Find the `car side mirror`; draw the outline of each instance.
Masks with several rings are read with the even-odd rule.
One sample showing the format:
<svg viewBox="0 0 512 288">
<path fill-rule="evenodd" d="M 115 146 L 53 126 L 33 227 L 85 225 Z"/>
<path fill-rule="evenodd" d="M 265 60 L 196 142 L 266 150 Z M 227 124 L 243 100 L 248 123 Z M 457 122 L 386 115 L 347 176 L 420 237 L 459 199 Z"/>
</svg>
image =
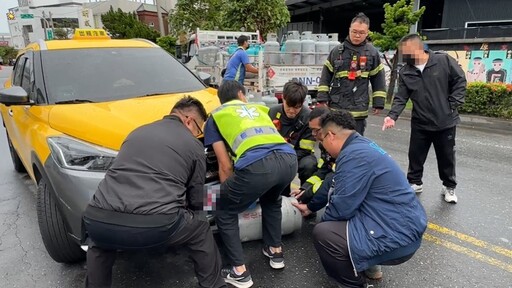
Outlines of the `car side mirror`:
<svg viewBox="0 0 512 288">
<path fill-rule="evenodd" d="M 0 103 L 7 105 L 19 105 L 30 104 L 30 100 L 29 99 L 28 94 L 22 87 L 18 86 L 14 86 L 1 90 L 0 91 Z"/>
<path fill-rule="evenodd" d="M 211 82 L 211 75 L 207 73 L 203 72 L 197 72 L 197 74 L 202 81 L 203 81 L 206 86 L 210 86 Z"/>
</svg>

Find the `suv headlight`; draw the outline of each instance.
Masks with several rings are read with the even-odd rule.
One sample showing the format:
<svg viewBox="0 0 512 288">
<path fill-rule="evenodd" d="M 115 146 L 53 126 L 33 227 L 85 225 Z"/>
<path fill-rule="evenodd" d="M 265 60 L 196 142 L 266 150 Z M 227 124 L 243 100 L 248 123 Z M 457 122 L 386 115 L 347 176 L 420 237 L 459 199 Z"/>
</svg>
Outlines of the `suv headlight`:
<svg viewBox="0 0 512 288">
<path fill-rule="evenodd" d="M 47 140 L 50 148 L 52 157 L 61 168 L 84 171 L 106 171 L 111 165 L 117 155 L 116 151 L 96 146 L 74 139 L 67 137 L 49 137 Z"/>
</svg>

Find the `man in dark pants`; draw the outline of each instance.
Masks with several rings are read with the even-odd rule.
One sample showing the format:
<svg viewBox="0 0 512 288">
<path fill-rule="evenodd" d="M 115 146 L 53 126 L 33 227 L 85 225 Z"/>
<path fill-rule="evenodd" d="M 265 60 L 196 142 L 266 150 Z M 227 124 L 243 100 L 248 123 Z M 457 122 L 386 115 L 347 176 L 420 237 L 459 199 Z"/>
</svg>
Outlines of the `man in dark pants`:
<svg viewBox="0 0 512 288">
<path fill-rule="evenodd" d="M 310 111 L 309 107 L 303 105 L 308 91 L 306 86 L 297 81 L 289 81 L 284 85 L 283 92 L 283 103 L 270 108 L 269 115 L 279 132 L 289 144 L 293 146 L 298 158 L 298 172 L 301 186 L 317 171 L 317 160 L 314 154 L 315 140 L 308 125 Z M 286 196 L 289 196 L 289 191 L 286 191 Z"/>
<path fill-rule="evenodd" d="M 117 250 L 143 249 L 164 246 L 184 246 L 190 253 L 200 287 L 227 287 L 221 276 L 221 258 L 208 222 L 192 210 L 202 210 L 206 165 L 205 155 L 203 145 L 196 137 L 202 134 L 201 127 L 207 117 L 206 111 L 200 101 L 191 97 L 185 97 L 177 102 L 170 114 L 163 119 L 137 128 L 125 140 L 114 162 L 105 175 L 84 214 L 84 223 L 89 239 L 89 247 L 87 253 L 87 270 L 86 287 L 111 287 L 112 267 L 115 261 Z"/>
<path fill-rule="evenodd" d="M 407 101 L 411 98 L 413 105 L 411 123 L 411 131 L 409 149 L 409 165 L 407 177 L 415 192 L 420 194 L 423 190 L 422 180 L 424 165 L 431 145 L 433 144 L 436 152 L 439 176 L 443 183 L 442 193 L 446 202 L 451 203 L 457 203 L 457 197 L 454 191 L 457 185 L 455 169 L 455 148 L 456 126 L 460 121 L 457 108 L 463 104 L 466 91 L 466 80 L 463 71 L 455 59 L 444 53 L 436 53 L 432 51 L 425 51 L 421 38 L 416 34 L 411 34 L 404 37 L 400 42 L 400 50 L 407 65 L 400 70 L 398 92 L 395 96 L 392 107 L 384 121 L 383 130 L 394 127 L 396 121 L 406 105 Z"/>
<path fill-rule="evenodd" d="M 380 61 L 380 55 L 377 49 L 371 44 L 367 42 L 367 36 L 369 31 L 370 21 L 364 13 L 360 13 L 352 19 L 349 31 L 349 35 L 345 41 L 333 49 L 324 65 L 318 89 L 318 93 L 317 97 L 318 105 L 327 105 L 333 109 L 344 109 L 349 111 L 356 120 L 356 130 L 359 134 L 364 135 L 368 113 L 370 98 L 369 85 L 370 83 L 373 91 L 372 96 L 373 115 L 379 114 L 384 107 L 386 93 L 385 72 L 383 64 Z"/>
<path fill-rule="evenodd" d="M 398 265 L 411 259 L 421 244 L 423 234 L 427 226 L 427 216 L 422 206 L 397 163 L 378 145 L 355 131 L 355 121 L 348 111 L 340 110 L 330 113 L 321 120 L 321 135 L 323 147 L 336 159 L 336 166 L 330 190 L 326 193 L 317 194 L 313 199 L 321 197 L 326 208 L 321 222 L 314 227 L 313 234 L 314 244 L 326 273 L 344 287 L 367 287 L 366 280 L 361 273 L 374 265 Z M 312 201 L 308 204 L 294 204 L 305 216 L 311 213 Z M 321 205 L 314 205 L 318 210 Z"/>
<path fill-rule="evenodd" d="M 238 221 L 238 214 L 244 211 L 259 198 L 262 211 L 262 230 L 264 246 L 262 252 L 269 260 L 270 266 L 274 269 L 283 269 L 285 265 L 281 241 L 282 229 L 281 194 L 294 178 L 297 172 L 297 157 L 294 150 L 285 141 L 274 126 L 268 114 L 268 108 L 262 105 L 247 103 L 245 96 L 245 89 L 238 81 L 226 80 L 219 86 L 218 95 L 222 106 L 212 112 L 205 128 L 205 146 L 212 146 L 219 164 L 219 176 L 221 183 L 221 198 L 217 203 L 219 208 L 215 219 L 219 233 L 225 246 L 230 267 L 221 271 L 226 282 L 237 287 L 249 288 L 253 285 L 252 278 L 245 265 L 243 249 L 240 239 Z"/>
</svg>

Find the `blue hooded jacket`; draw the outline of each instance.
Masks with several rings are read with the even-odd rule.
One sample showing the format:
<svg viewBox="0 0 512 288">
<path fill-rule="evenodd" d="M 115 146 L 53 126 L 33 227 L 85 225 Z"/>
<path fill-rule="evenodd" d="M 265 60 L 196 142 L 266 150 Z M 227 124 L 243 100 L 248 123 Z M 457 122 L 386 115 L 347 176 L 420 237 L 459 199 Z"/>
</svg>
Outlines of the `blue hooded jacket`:
<svg viewBox="0 0 512 288">
<path fill-rule="evenodd" d="M 355 271 L 363 271 L 374 265 L 387 261 L 413 254 L 419 248 L 423 234 L 427 226 L 427 217 L 424 209 L 397 163 L 380 147 L 375 143 L 357 133 L 353 133 L 344 144 L 336 161 L 336 169 L 325 212 L 321 221 L 348 221 L 347 227 L 348 247 Z"/>
</svg>

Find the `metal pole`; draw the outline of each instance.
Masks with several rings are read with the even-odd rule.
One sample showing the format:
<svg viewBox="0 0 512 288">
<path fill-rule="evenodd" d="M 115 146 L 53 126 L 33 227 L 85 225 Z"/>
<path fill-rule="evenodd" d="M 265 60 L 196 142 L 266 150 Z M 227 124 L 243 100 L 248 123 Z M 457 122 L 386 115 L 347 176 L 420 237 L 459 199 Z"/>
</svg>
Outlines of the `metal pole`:
<svg viewBox="0 0 512 288">
<path fill-rule="evenodd" d="M 44 18 L 46 18 L 45 13 L 46 12 L 42 11 L 42 16 L 43 14 L 42 18 L 44 21 L 45 25 L 42 26 L 44 26 L 43 29 L 45 37 L 44 36 L 45 40 L 49 40 L 47 38 L 47 34 L 46 30 L 49 25 L 48 24 L 47 20 Z"/>
<path fill-rule="evenodd" d="M 158 0 L 155 0 L 155 4 L 157 7 L 157 13 L 159 26 L 159 30 L 162 37 L 163 36 L 165 35 L 165 31 L 163 23 L 163 19 L 160 5 Z"/>
<path fill-rule="evenodd" d="M 414 0 L 413 7 L 413 12 L 415 12 L 419 10 L 420 6 L 420 0 Z M 416 24 L 411 25 L 410 29 L 410 33 L 417 33 L 418 31 L 418 22 L 414 23 Z"/>
</svg>

